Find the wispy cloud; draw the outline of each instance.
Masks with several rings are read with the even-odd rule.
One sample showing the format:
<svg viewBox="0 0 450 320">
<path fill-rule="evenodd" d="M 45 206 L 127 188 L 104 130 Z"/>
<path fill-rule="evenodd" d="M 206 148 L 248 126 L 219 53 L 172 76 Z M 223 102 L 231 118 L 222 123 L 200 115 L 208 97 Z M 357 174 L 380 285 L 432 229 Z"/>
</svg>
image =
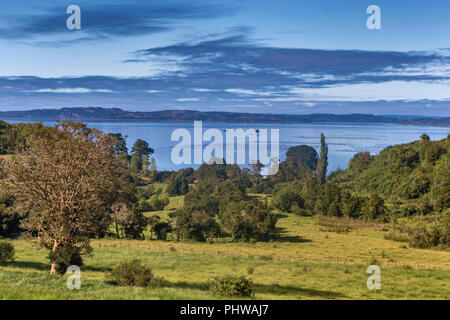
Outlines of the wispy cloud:
<svg viewBox="0 0 450 320">
<path fill-rule="evenodd" d="M 181 102 L 195 102 L 200 101 L 200 98 L 179 98 L 177 99 L 176 100 L 176 101 Z"/>
<path fill-rule="evenodd" d="M 124 4 L 112 4 L 105 5 L 85 4 L 81 6 L 82 12 L 82 29 L 75 32 L 75 38 L 72 32 L 67 32 L 64 16 L 66 7 L 62 6 L 49 8 L 42 12 L 31 15 L 13 16 L 5 17 L 8 27 L 0 27 L 0 38 L 14 40 L 27 40 L 32 44 L 44 46 L 60 46 L 82 41 L 95 41 L 108 39 L 114 37 L 125 37 L 146 35 L 168 31 L 176 27 L 181 23 L 194 20 L 212 19 L 233 14 L 239 6 L 208 3 L 180 2 L 152 1 L 151 3 L 143 4 L 130 3 Z M 52 41 L 39 41 L 38 39 L 47 36 L 52 36 Z M 137 62 L 128 59 L 126 62 Z"/>
<path fill-rule="evenodd" d="M 122 78 L 97 76 L 52 78 L 26 77 L 0 77 L 0 106 L 32 105 L 57 106 L 111 106 L 115 107 L 158 110 L 171 108 L 209 110 L 246 111 L 247 107 L 256 112 L 306 113 L 313 112 L 335 112 L 339 113 L 362 112 L 371 105 L 370 113 L 388 113 L 448 114 L 450 109 L 450 56 L 439 52 L 412 52 L 297 49 L 263 46 L 249 37 L 250 30 L 239 28 L 224 34 L 215 34 L 176 44 L 139 50 L 122 62 L 139 63 L 144 69 L 147 65 L 153 74 L 147 77 Z"/>
<path fill-rule="evenodd" d="M 75 94 L 94 93 L 113 93 L 114 91 L 107 89 L 99 89 L 79 88 L 61 88 L 53 89 L 45 88 L 47 89 L 30 90 L 26 90 L 23 92 L 40 93 L 49 93 L 70 94 Z"/>
</svg>

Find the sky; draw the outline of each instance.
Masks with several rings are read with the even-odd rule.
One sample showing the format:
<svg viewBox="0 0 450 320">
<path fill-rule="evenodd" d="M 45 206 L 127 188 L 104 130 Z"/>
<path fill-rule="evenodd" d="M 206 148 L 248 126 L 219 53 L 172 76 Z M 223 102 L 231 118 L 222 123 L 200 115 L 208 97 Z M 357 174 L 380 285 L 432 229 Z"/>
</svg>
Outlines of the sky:
<svg viewBox="0 0 450 320">
<path fill-rule="evenodd" d="M 133 0 L 1 0 L 0 5 L 0 110 L 21 110 L 70 107 L 115 107 L 133 111 L 151 111 L 175 109 L 261 113 L 303 114 L 322 113 L 348 114 L 354 113 L 438 116 L 450 116 L 450 0 L 423 1 L 411 0 L 366 1 L 362 0 L 240 0 L 192 1 L 152 0 L 139 1 Z M 66 20 L 71 16 L 65 12 L 70 5 L 78 5 L 81 11 L 81 30 L 68 30 Z M 368 29 L 366 21 L 372 14 L 366 11 L 371 4 L 380 7 L 381 29 Z"/>
</svg>

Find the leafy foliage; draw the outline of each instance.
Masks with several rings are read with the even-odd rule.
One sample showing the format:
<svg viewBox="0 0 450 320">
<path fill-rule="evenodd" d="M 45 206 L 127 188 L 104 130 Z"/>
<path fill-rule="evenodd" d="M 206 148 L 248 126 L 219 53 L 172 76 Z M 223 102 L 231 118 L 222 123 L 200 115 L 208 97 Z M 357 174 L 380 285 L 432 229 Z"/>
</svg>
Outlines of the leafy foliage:
<svg viewBox="0 0 450 320">
<path fill-rule="evenodd" d="M 9 261 L 14 260 L 15 252 L 14 246 L 9 242 L 5 241 L 0 241 L 0 263 L 6 262 Z"/>
<path fill-rule="evenodd" d="M 214 295 L 224 297 L 253 297 L 255 292 L 255 288 L 254 284 L 252 280 L 248 279 L 244 276 L 237 277 L 231 276 L 223 276 L 214 278 L 210 285 L 210 289 Z"/>
<path fill-rule="evenodd" d="M 78 247 L 70 246 L 59 246 L 54 250 L 50 251 L 49 256 L 50 261 L 55 264 L 55 269 L 57 274 L 63 275 L 66 273 L 68 266 L 75 265 L 79 267 L 83 266 L 82 253 L 82 249 Z M 91 252 L 89 248 L 85 247 L 89 252 Z"/>
<path fill-rule="evenodd" d="M 109 273 L 106 274 L 106 279 L 110 282 L 116 284 L 120 286 L 128 286 L 151 287 L 161 287 L 165 281 L 161 278 L 159 278 L 154 275 L 151 269 L 145 266 L 139 261 L 140 260 L 135 259 L 130 261 L 125 261 L 121 263 L 113 270 Z"/>
</svg>

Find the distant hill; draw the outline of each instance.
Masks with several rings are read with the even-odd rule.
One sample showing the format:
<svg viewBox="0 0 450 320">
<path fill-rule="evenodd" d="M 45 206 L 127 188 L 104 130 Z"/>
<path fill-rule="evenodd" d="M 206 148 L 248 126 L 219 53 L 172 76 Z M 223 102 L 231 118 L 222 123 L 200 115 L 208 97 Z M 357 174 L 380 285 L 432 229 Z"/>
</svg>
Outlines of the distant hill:
<svg viewBox="0 0 450 320">
<path fill-rule="evenodd" d="M 263 114 L 243 113 L 221 112 L 206 112 L 187 110 L 170 110 L 150 112 L 133 112 L 115 108 L 86 107 L 82 108 L 42 109 L 26 111 L 4 111 L 0 112 L 0 119 L 5 120 L 40 120 L 47 121 L 64 120 L 87 121 L 118 121 L 159 122 L 184 122 L 197 120 L 207 122 L 262 123 L 330 123 L 334 122 L 347 123 L 385 123 L 420 124 L 446 126 L 450 126 L 450 117 L 444 118 L 429 118 L 413 116 L 379 116 L 367 114 L 349 114 L 345 115 L 327 114 L 294 115 L 284 114 Z"/>
</svg>

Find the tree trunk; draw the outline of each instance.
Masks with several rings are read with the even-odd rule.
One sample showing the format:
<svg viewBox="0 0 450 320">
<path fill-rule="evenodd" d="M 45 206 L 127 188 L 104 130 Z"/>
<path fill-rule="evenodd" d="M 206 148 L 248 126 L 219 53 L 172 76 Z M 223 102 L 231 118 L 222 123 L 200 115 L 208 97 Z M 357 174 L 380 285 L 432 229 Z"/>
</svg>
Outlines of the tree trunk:
<svg viewBox="0 0 450 320">
<path fill-rule="evenodd" d="M 119 239 L 120 239 L 119 230 L 117 221 L 115 224 L 116 230 L 116 238 Z"/>
<path fill-rule="evenodd" d="M 56 264 L 55 262 L 51 262 L 51 267 L 50 274 L 56 274 Z M 55 240 L 54 242 L 54 246 L 53 244 L 52 252 L 54 252 L 56 249 L 58 245 L 58 244 Z"/>
</svg>

